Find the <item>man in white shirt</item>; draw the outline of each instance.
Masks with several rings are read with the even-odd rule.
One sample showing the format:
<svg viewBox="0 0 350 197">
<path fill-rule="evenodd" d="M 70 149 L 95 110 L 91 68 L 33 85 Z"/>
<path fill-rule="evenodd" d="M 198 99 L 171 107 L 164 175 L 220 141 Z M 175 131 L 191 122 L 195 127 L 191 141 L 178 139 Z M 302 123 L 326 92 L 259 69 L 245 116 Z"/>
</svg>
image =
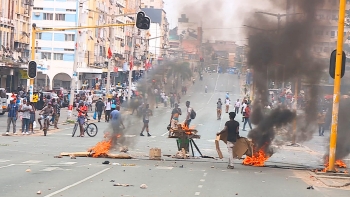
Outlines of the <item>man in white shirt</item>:
<svg viewBox="0 0 350 197">
<path fill-rule="evenodd" d="M 111 110 L 111 98 L 108 98 L 106 103 L 105 104 L 105 122 L 109 122 Z"/>
<path fill-rule="evenodd" d="M 89 95 L 87 97 L 87 103 L 88 109 L 89 107 L 92 112 L 92 108 L 93 96 L 91 92 L 89 92 Z"/>
<path fill-rule="evenodd" d="M 235 104 L 235 113 L 238 114 L 239 113 L 239 109 L 241 105 L 240 101 L 239 100 L 238 98 Z"/>
<path fill-rule="evenodd" d="M 244 122 L 245 118 L 244 119 L 245 114 L 245 110 L 247 106 L 246 102 L 247 103 L 246 99 L 245 101 L 244 99 L 241 110 L 241 114 L 243 115 L 242 118 L 242 122 Z"/>
<path fill-rule="evenodd" d="M 226 98 L 225 102 L 226 108 L 226 112 L 227 114 L 229 110 L 230 100 L 229 98 Z"/>
<path fill-rule="evenodd" d="M 187 112 L 185 124 L 189 129 L 189 127 L 192 119 L 191 118 L 192 107 L 191 109 L 190 105 L 190 101 L 186 101 Z"/>
</svg>

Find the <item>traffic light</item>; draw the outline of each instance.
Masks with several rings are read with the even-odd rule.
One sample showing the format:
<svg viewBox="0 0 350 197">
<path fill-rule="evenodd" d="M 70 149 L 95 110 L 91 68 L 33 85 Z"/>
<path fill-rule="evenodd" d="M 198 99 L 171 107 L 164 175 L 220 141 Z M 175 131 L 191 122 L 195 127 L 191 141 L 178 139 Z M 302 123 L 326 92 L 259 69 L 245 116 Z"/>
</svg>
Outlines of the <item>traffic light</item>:
<svg viewBox="0 0 350 197">
<path fill-rule="evenodd" d="M 29 78 L 35 78 L 37 75 L 37 63 L 34 61 L 30 61 L 28 65 L 28 67 L 27 74 Z"/>
<path fill-rule="evenodd" d="M 136 26 L 137 28 L 147 30 L 150 28 L 150 22 L 151 22 L 150 18 L 146 16 L 144 12 L 139 12 L 137 13 Z"/>
<path fill-rule="evenodd" d="M 335 79 L 335 75 L 336 61 L 336 50 L 334 50 L 331 54 L 330 62 L 329 73 L 332 78 Z M 345 72 L 346 56 L 345 52 L 343 50 L 342 54 L 342 58 L 341 73 L 341 79 L 344 76 Z"/>
</svg>

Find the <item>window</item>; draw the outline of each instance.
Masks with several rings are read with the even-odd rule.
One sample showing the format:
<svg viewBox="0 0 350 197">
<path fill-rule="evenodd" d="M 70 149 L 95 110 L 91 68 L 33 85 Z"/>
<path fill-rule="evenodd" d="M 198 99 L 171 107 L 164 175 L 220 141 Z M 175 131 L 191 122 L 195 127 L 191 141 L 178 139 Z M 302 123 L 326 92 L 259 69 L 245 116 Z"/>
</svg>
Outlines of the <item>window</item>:
<svg viewBox="0 0 350 197">
<path fill-rule="evenodd" d="M 51 13 L 43 13 L 43 20 L 53 20 L 53 14 Z"/>
<path fill-rule="evenodd" d="M 36 33 L 36 39 L 42 39 L 42 33 Z"/>
<path fill-rule="evenodd" d="M 55 20 L 64 21 L 65 21 L 65 14 L 56 14 L 55 16 Z"/>
<path fill-rule="evenodd" d="M 75 39 L 75 35 L 73 34 L 65 34 L 65 41 L 74 41 Z"/>
<path fill-rule="evenodd" d="M 54 60 L 63 60 L 63 53 L 54 53 Z"/>
<path fill-rule="evenodd" d="M 47 52 L 41 52 L 41 59 L 44 59 L 51 60 L 51 53 Z"/>
</svg>

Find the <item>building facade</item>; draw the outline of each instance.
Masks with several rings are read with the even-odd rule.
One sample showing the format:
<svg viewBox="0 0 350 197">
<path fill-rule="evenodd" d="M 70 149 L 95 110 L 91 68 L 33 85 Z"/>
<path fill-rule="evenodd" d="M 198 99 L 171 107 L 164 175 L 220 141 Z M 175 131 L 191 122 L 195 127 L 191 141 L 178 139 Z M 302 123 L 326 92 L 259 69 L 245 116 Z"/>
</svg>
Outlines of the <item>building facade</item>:
<svg viewBox="0 0 350 197">
<path fill-rule="evenodd" d="M 141 8 L 146 8 L 159 9 L 163 9 L 164 7 L 164 1 L 162 0 L 141 0 Z"/>
<path fill-rule="evenodd" d="M 0 88 L 5 88 L 9 91 L 16 90 L 18 86 L 27 87 L 27 82 L 26 69 L 29 56 L 30 28 L 31 24 L 30 24 L 32 1 L 28 0 L 20 0 L 14 1 L 0 0 L 0 77 L 1 75 L 0 84 Z"/>
</svg>

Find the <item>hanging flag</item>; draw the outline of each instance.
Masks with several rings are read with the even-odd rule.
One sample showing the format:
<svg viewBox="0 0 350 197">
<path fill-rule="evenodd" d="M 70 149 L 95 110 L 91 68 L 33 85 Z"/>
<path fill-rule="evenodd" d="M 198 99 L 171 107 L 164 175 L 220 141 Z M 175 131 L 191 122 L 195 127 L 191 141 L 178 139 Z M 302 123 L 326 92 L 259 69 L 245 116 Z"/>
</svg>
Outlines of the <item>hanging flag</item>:
<svg viewBox="0 0 350 197">
<path fill-rule="evenodd" d="M 110 59 L 111 59 L 112 55 L 112 52 L 109 46 L 108 50 L 108 54 L 107 58 Z"/>
</svg>

